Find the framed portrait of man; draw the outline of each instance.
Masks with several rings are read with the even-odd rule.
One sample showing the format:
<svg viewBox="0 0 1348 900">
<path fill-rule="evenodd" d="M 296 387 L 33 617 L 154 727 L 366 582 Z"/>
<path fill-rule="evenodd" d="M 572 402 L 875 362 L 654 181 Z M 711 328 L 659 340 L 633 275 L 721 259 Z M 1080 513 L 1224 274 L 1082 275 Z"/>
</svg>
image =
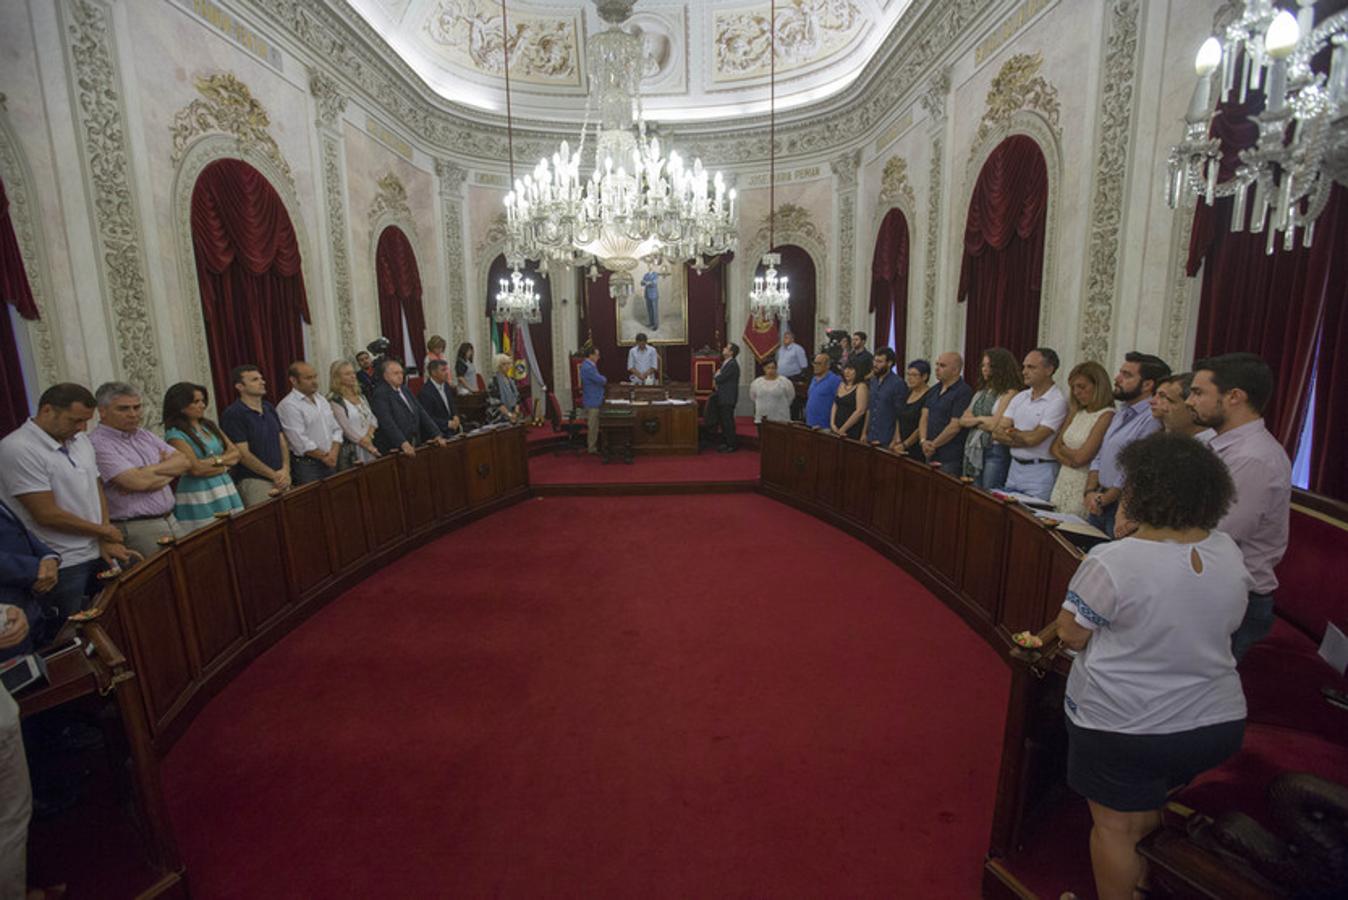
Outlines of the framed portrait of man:
<svg viewBox="0 0 1348 900">
<path fill-rule="evenodd" d="M 679 266 L 667 276 L 659 274 L 644 263 L 640 263 L 632 272 L 634 290 L 631 296 L 616 301 L 618 345 L 629 346 L 634 344 L 637 333 L 645 333 L 651 345 L 680 345 L 688 343 L 687 288 L 686 266 Z"/>
</svg>

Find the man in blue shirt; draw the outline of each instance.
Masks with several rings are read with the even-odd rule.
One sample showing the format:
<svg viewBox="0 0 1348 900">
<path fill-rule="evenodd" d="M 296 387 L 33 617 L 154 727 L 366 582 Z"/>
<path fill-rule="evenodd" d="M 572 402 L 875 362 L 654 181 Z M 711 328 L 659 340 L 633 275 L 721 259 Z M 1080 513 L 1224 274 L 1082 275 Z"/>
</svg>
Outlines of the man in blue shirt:
<svg viewBox="0 0 1348 900">
<path fill-rule="evenodd" d="M 974 390 L 962 379 L 963 359 L 957 352 L 946 352 L 937 357 L 936 370 L 938 384 L 927 392 L 919 424 L 919 432 L 922 449 L 928 462 L 940 464 L 942 471 L 957 477 L 961 475 L 967 430 L 959 426 L 959 420 L 972 402 Z"/>
<path fill-rule="evenodd" d="M 815 356 L 813 367 L 814 375 L 810 383 L 805 413 L 806 422 L 810 427 L 827 429 L 830 425 L 830 417 L 835 394 L 841 381 L 840 375 L 831 369 L 831 360 L 828 354 L 821 352 Z"/>
<path fill-rule="evenodd" d="M 1085 503 L 1090 523 L 1113 539 L 1116 514 L 1123 487 L 1123 475 L 1116 462 L 1118 453 L 1129 444 L 1161 429 L 1161 423 L 1150 414 L 1150 402 L 1158 383 L 1172 374 L 1169 366 L 1155 355 L 1134 352 L 1127 353 L 1114 382 L 1114 399 L 1122 404 L 1111 421 L 1097 455 L 1091 464 L 1085 491 Z"/>
<path fill-rule="evenodd" d="M 887 346 L 876 351 L 873 358 L 869 400 L 869 422 L 866 435 L 869 442 L 888 447 L 894 437 L 898 411 L 908 391 L 903 379 L 893 371 L 894 351 Z"/>
<path fill-rule="evenodd" d="M 597 364 L 600 354 L 598 347 L 591 347 L 579 371 L 582 390 L 582 405 L 585 410 L 587 425 L 587 453 L 598 455 L 598 442 L 600 427 L 600 412 L 604 402 L 607 379 L 598 371 Z"/>
<path fill-rule="evenodd" d="M 644 297 L 648 314 L 648 324 L 652 330 L 658 330 L 659 324 L 658 304 L 659 298 L 658 273 L 648 270 L 642 278 Z"/>
</svg>

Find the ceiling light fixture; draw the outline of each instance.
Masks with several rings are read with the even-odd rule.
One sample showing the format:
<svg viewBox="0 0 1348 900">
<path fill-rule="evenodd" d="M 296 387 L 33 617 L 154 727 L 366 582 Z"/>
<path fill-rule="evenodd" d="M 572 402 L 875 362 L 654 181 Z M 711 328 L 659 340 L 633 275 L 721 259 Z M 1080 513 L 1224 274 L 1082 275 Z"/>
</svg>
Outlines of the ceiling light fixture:
<svg viewBox="0 0 1348 900">
<path fill-rule="evenodd" d="M 755 277 L 749 297 L 751 315 L 758 319 L 766 321 L 774 319 L 782 323 L 788 322 L 790 312 L 788 282 L 787 276 L 778 274 L 777 266 L 781 261 L 780 254 L 775 252 L 775 41 L 776 35 L 775 0 L 771 2 L 769 55 L 770 59 L 770 161 L 769 184 L 770 195 L 769 222 L 769 250 L 762 258 L 762 264 L 766 269 L 764 275 Z"/>
<path fill-rule="evenodd" d="M 507 244 L 506 261 L 511 269 L 509 279 L 500 279 L 493 316 L 493 321 L 537 324 L 542 320 L 541 297 L 534 289 L 534 279 L 525 276 L 520 270 L 526 265 L 524 255 L 512 237 Z M 513 147 L 513 122 L 510 87 L 510 59 L 506 7 L 505 0 L 502 0 L 502 36 L 507 118 L 508 156 L 512 184 L 514 180 Z"/>
</svg>

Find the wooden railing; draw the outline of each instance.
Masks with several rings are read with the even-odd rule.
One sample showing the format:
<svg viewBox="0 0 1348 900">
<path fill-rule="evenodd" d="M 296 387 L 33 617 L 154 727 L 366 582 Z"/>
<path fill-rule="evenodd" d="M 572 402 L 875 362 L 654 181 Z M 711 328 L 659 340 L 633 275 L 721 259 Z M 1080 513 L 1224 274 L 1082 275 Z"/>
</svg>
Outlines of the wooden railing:
<svg viewBox="0 0 1348 900">
<path fill-rule="evenodd" d="M 1037 655 L 1020 652 L 1010 635 L 1026 630 L 1038 632 L 1056 618 L 1070 580 L 1084 554 L 1060 534 L 1016 504 L 1006 502 L 929 466 L 886 450 L 794 424 L 764 423 L 761 432 L 761 492 L 804 510 L 863 539 L 915 576 L 1006 658 L 1011 667 L 1012 679 L 989 856 L 995 860 L 1020 844 L 1024 827 L 1035 818 L 1036 804 L 1062 776 L 1064 739 L 1061 711 L 1064 663 L 1060 660 L 1046 664 Z"/>
</svg>

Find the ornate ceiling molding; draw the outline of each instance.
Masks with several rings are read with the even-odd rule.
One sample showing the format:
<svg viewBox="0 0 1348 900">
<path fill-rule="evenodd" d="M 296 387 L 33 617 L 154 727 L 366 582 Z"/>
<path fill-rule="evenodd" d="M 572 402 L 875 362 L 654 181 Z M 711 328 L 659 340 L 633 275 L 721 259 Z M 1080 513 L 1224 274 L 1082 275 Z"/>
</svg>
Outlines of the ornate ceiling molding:
<svg viewBox="0 0 1348 900">
<path fill-rule="evenodd" d="M 348 103 L 348 97 L 338 89 L 337 82 L 315 67 L 309 66 L 307 70 L 311 95 L 315 98 L 317 109 L 316 124 L 323 129 L 335 129 Z"/>
<path fill-rule="evenodd" d="M 943 122 L 945 118 L 948 97 L 952 86 L 951 69 L 948 65 L 941 68 L 928 82 L 925 90 L 919 95 L 918 100 L 932 122 Z"/>
<path fill-rule="evenodd" d="M 237 0 L 256 20 L 290 36 L 306 51 L 307 61 L 320 66 L 364 97 L 367 104 L 402 125 L 435 154 L 497 163 L 506 156 L 503 118 L 445 100 L 434 94 L 358 13 L 334 0 Z M 999 0 L 916 0 L 857 77 L 854 90 L 778 115 L 779 123 L 791 125 L 779 139 L 780 156 L 822 155 L 856 145 L 888 119 L 896 105 L 936 67 L 972 25 L 999 6 Z M 749 163 L 767 157 L 768 116 L 743 117 L 731 127 L 722 122 L 666 128 L 686 157 L 700 157 L 713 167 Z M 576 133 L 552 123 L 516 120 L 516 156 L 528 159 L 551 155 L 561 139 L 575 141 Z"/>
<path fill-rule="evenodd" d="M 175 165 L 181 162 L 189 146 L 203 134 L 222 133 L 234 135 L 240 147 L 258 151 L 272 160 L 290 184 L 294 184 L 293 173 L 269 131 L 270 119 L 263 105 L 253 97 L 248 87 L 230 72 L 196 76 L 195 85 L 204 98 L 194 100 L 176 114 L 170 127 L 173 143 L 172 161 Z"/>
<path fill-rule="evenodd" d="M 1026 110 L 1034 111 L 1041 115 L 1056 135 L 1060 138 L 1060 107 L 1057 89 L 1038 73 L 1043 65 L 1042 53 L 1014 55 L 1007 60 L 993 80 L 986 98 L 986 108 L 971 147 L 971 159 L 990 134 L 1006 124 L 1015 113 Z"/>
</svg>

